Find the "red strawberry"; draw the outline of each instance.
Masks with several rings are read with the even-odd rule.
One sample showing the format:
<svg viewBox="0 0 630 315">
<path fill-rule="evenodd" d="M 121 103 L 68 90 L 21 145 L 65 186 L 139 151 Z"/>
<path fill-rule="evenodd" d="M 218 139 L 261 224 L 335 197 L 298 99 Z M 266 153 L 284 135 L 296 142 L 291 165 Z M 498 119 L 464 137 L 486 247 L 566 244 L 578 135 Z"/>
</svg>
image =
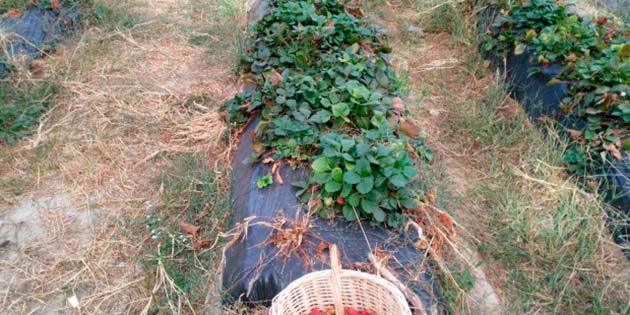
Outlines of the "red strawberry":
<svg viewBox="0 0 630 315">
<path fill-rule="evenodd" d="M 322 313 L 320 309 L 318 308 L 314 308 L 310 311 L 309 315 L 322 315 Z"/>
<path fill-rule="evenodd" d="M 342 196 L 338 196 L 336 199 L 337 204 L 342 205 L 346 202 L 345 201 L 343 197 Z"/>
<path fill-rule="evenodd" d="M 344 309 L 344 315 L 360 315 L 362 314 L 358 311 L 352 308 L 347 307 L 347 308 Z"/>
</svg>

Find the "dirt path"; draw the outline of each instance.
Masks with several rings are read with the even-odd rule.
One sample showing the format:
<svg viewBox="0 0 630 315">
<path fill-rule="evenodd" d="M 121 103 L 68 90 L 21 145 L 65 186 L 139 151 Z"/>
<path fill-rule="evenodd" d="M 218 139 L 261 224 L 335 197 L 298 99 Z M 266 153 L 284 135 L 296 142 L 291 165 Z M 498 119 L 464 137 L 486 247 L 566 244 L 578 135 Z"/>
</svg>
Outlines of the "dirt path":
<svg viewBox="0 0 630 315">
<path fill-rule="evenodd" d="M 487 80 L 471 81 L 462 84 L 461 70 L 464 65 L 464 55 L 457 45 L 453 45 L 451 36 L 446 32 L 434 34 L 427 34 L 415 55 L 409 59 L 410 76 L 413 83 L 411 85 L 416 91 L 420 91 L 427 85 L 443 86 L 445 90 L 454 92 L 446 96 L 440 89 L 434 88 L 426 94 L 421 103 L 421 110 L 415 112 L 415 117 L 427 136 L 427 141 L 433 149 L 442 175 L 441 183 L 435 183 L 442 190 L 441 197 L 450 199 L 441 202 L 448 212 L 454 215 L 457 221 L 463 223 L 462 228 L 467 229 L 477 220 L 474 213 L 488 211 L 479 207 L 473 202 L 466 202 L 465 198 L 483 174 L 475 174 L 475 168 L 466 162 L 474 157 L 474 150 L 459 151 L 450 138 L 448 117 L 454 97 L 461 102 L 467 102 L 472 98 L 481 96 L 482 87 L 488 84 Z M 474 240 L 464 233 L 453 240 L 457 246 L 451 249 L 456 252 L 450 259 L 465 265 L 474 279 L 474 285 L 467 290 L 462 300 L 465 304 L 460 310 L 466 310 L 468 314 L 477 314 L 498 315 L 505 314 L 505 306 L 499 294 L 501 288 L 487 276 L 489 270 L 476 250 Z"/>
<path fill-rule="evenodd" d="M 0 308 L 3 314 L 137 314 L 148 309 L 151 299 L 147 290 L 147 274 L 137 260 L 143 245 L 137 241 L 150 236 L 144 229 L 143 219 L 147 211 L 146 202 L 156 202 L 161 191 L 154 179 L 170 156 L 188 152 L 203 153 L 211 164 L 223 163 L 227 157 L 217 147 L 224 126 L 215 110 L 216 105 L 239 90 L 231 76 L 232 61 L 221 60 L 209 55 L 206 47 L 188 42 L 193 34 L 209 35 L 202 32 L 221 23 L 232 23 L 233 32 L 238 32 L 243 12 L 235 12 L 233 21 L 214 20 L 214 10 L 220 10 L 216 1 L 134 0 L 111 5 L 122 15 L 134 18 L 134 22 L 108 29 L 92 27 L 74 41 L 62 46 L 51 56 L 36 63 L 33 73 L 60 75 L 61 96 L 36 134 L 12 147 L 3 148 L 1 177 L 20 179 L 24 184 L 21 193 L 2 193 L 1 215 Z"/>
</svg>

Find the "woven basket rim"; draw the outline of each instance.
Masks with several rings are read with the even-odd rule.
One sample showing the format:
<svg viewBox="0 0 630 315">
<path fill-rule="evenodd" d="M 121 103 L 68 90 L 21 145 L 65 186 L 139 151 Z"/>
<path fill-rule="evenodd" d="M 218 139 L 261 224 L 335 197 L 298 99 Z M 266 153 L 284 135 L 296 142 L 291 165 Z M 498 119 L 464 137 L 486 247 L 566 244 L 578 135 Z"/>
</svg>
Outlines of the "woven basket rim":
<svg viewBox="0 0 630 315">
<path fill-rule="evenodd" d="M 341 269 L 340 278 L 358 278 L 370 281 L 382 287 L 388 291 L 396 302 L 400 307 L 402 311 L 401 315 L 413 315 L 402 292 L 393 284 L 389 281 L 379 276 L 373 274 L 347 269 Z M 278 301 L 286 298 L 291 291 L 308 282 L 314 279 L 325 278 L 329 278 L 333 275 L 333 271 L 329 269 L 308 273 L 292 282 L 272 299 L 272 303 L 269 315 L 276 315 L 280 314 L 279 304 Z"/>
</svg>

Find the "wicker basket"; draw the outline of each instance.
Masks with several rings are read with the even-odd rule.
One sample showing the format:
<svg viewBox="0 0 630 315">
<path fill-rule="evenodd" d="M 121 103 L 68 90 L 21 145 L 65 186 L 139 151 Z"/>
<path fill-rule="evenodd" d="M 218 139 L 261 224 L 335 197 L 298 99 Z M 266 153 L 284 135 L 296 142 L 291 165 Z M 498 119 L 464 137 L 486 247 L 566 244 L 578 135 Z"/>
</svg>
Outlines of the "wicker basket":
<svg viewBox="0 0 630 315">
<path fill-rule="evenodd" d="M 412 314 L 405 298 L 401 291 L 390 282 L 376 275 L 350 270 L 343 270 L 339 263 L 337 246 L 333 245 L 330 250 L 331 258 L 331 270 L 326 270 L 309 273 L 291 283 L 272 300 L 270 315 L 308 315 L 314 307 L 324 310 L 334 306 L 337 315 L 344 315 L 343 307 L 351 307 L 357 310 L 367 310 L 374 311 L 378 315 L 408 315 Z"/>
</svg>

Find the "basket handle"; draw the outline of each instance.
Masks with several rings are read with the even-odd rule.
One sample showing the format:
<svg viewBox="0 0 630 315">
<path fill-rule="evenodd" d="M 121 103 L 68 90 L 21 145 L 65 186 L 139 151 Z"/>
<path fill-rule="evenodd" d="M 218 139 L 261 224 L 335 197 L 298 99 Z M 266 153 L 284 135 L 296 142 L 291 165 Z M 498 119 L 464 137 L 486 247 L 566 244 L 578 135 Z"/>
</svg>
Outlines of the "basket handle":
<svg viewBox="0 0 630 315">
<path fill-rule="evenodd" d="M 341 289 L 341 266 L 339 258 L 339 252 L 335 243 L 330 246 L 330 255 L 332 275 L 331 283 L 335 310 L 335 314 L 344 314 L 343 302 L 342 298 Z"/>
</svg>

